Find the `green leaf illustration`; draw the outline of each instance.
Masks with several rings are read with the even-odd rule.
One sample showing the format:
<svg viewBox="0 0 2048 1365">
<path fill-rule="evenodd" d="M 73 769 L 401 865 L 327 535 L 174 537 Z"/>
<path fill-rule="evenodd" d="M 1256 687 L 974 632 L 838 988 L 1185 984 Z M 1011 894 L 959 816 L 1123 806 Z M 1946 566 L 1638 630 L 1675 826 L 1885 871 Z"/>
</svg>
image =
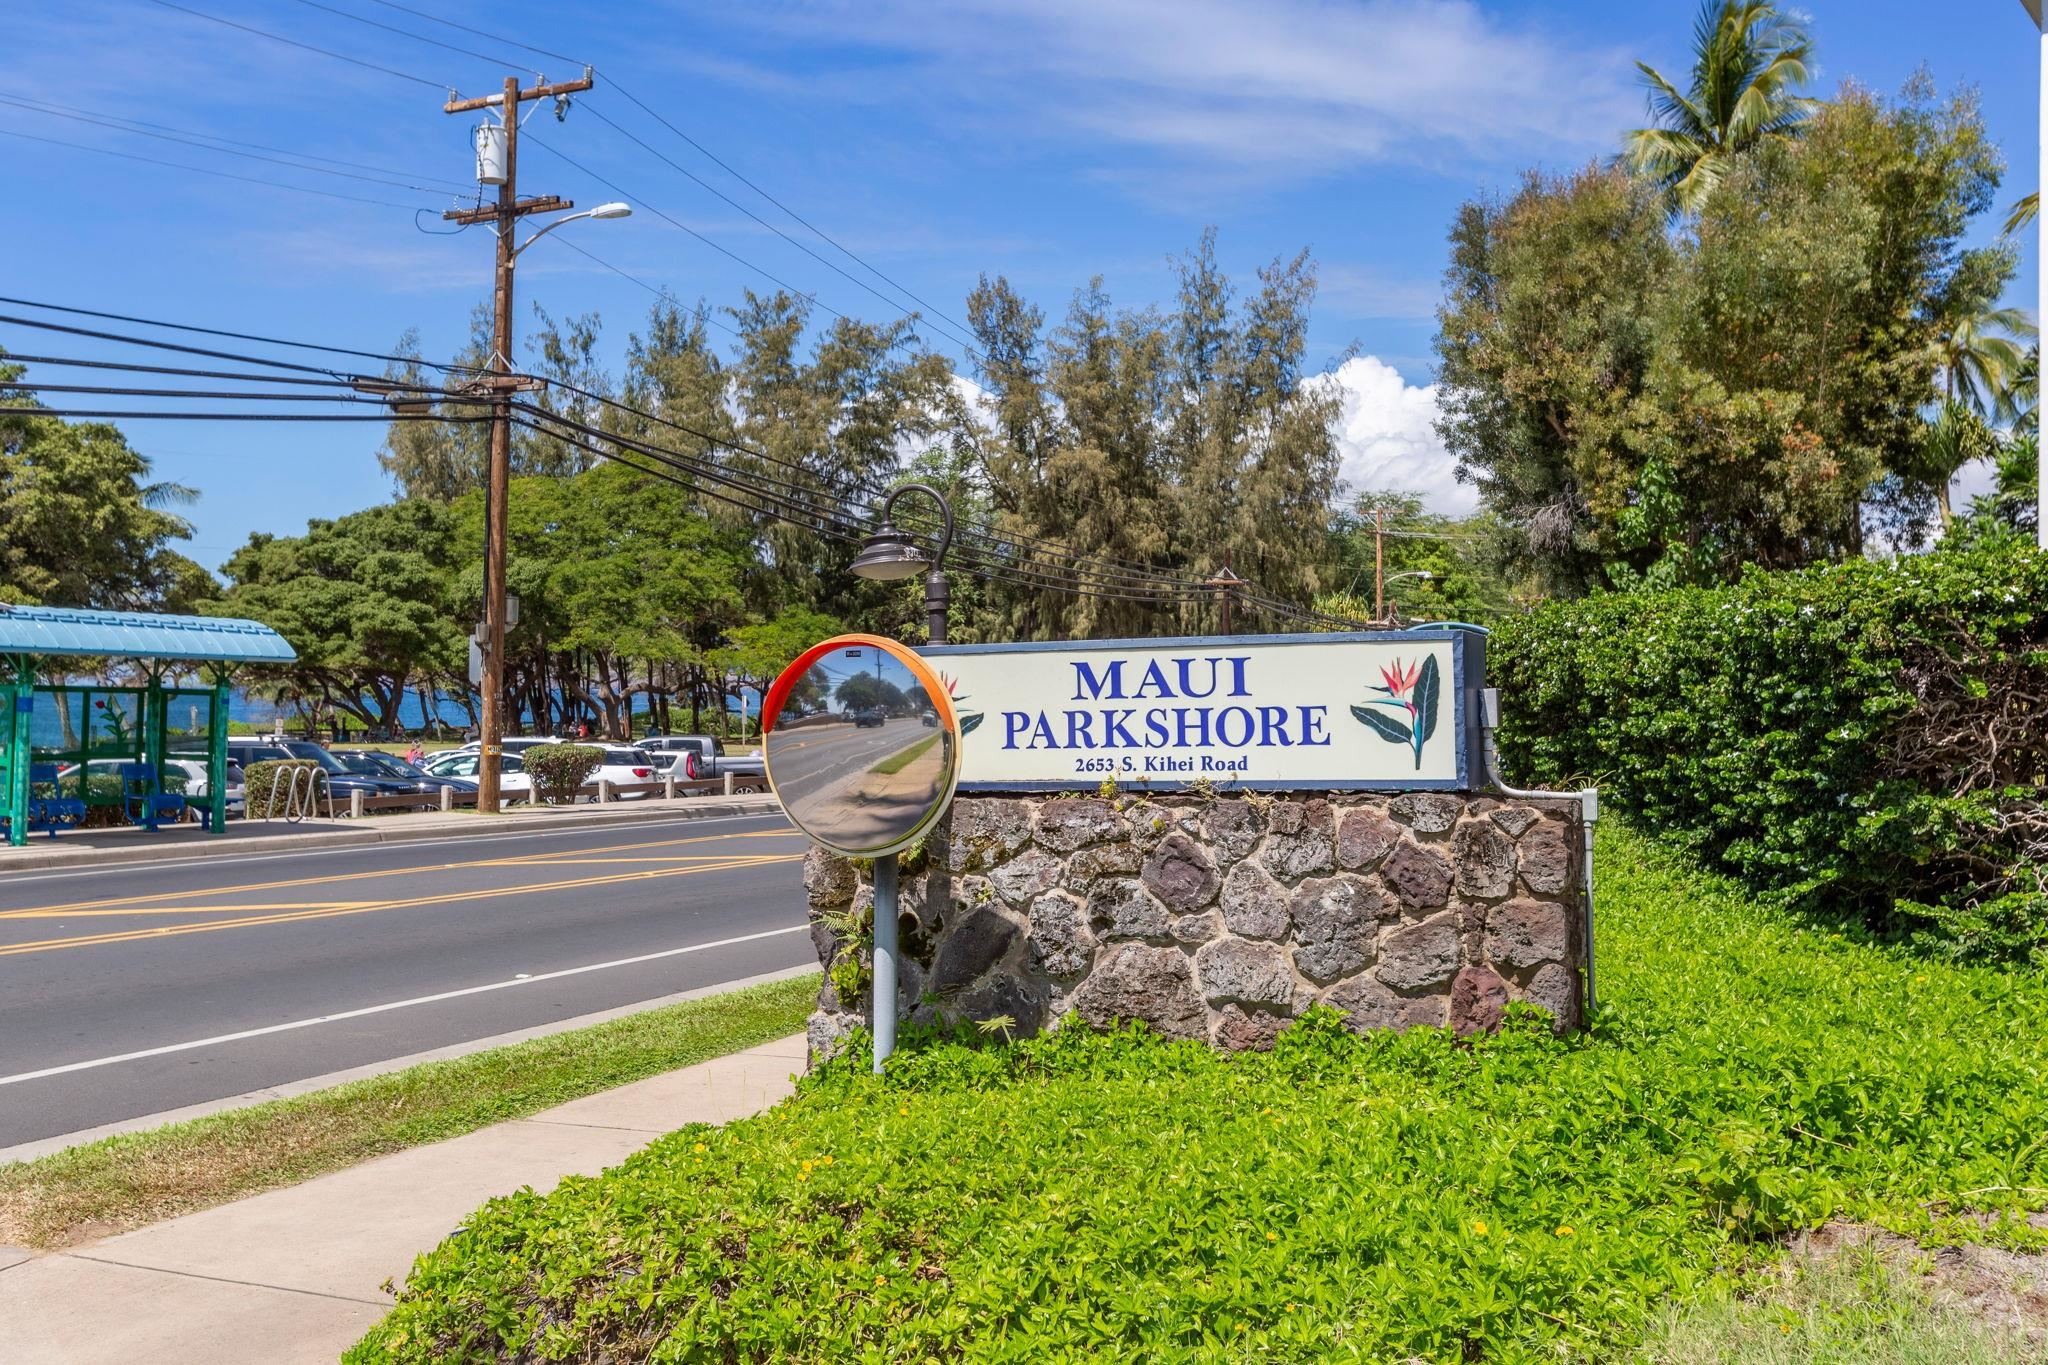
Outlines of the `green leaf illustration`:
<svg viewBox="0 0 2048 1365">
<path fill-rule="evenodd" d="M 1399 724 L 1366 706 L 1352 705 L 1350 709 L 1355 718 L 1374 730 L 1383 738 L 1390 742 L 1406 745 L 1411 744 L 1412 736 L 1408 726 Z"/>
<path fill-rule="evenodd" d="M 984 718 L 984 713 L 973 713 L 958 716 L 958 724 L 959 732 L 963 737 L 971 732 L 981 724 Z"/>
<path fill-rule="evenodd" d="M 1433 736 L 1437 726 L 1440 694 L 1440 674 L 1435 655 L 1430 655 L 1423 663 L 1415 689 L 1414 698 L 1419 728 L 1417 741 L 1418 757 L 1421 744 Z"/>
</svg>

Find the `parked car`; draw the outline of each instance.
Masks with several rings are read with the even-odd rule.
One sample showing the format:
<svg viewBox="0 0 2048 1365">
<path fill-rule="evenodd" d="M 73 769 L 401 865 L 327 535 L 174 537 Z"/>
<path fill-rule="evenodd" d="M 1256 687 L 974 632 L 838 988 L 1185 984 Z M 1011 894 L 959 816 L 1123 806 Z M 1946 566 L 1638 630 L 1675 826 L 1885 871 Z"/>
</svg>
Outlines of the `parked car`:
<svg viewBox="0 0 2048 1365">
<path fill-rule="evenodd" d="M 502 754 L 517 754 L 537 745 L 567 742 L 554 737 L 544 736 L 510 736 L 502 738 L 500 744 Z M 462 745 L 456 750 L 442 752 L 480 752 L 481 740 L 470 740 Z"/>
<path fill-rule="evenodd" d="M 345 803 L 358 790 L 371 797 L 414 793 L 417 788 L 398 781 L 364 775 L 351 770 L 322 745 L 304 740 L 230 736 L 228 742 L 229 757 L 243 768 L 260 761 L 309 761 L 317 764 L 326 777 L 325 786 L 338 805 Z"/>
<path fill-rule="evenodd" d="M 208 761 L 203 757 L 173 755 L 165 758 L 162 769 L 162 791 L 205 802 L 209 791 Z M 242 815 L 246 809 L 242 769 L 231 759 L 226 766 L 226 813 L 231 817 Z M 91 759 L 85 768 L 89 775 L 111 781 L 119 778 L 120 772 L 131 760 L 118 758 Z M 60 788 L 72 783 L 79 773 L 79 765 L 73 763 L 60 766 L 57 777 Z"/>
<path fill-rule="evenodd" d="M 681 775 L 693 779 L 719 778 L 729 773 L 736 778 L 736 790 L 761 790 L 765 784 L 765 762 L 758 748 L 748 755 L 729 755 L 721 739 L 706 735 L 648 737 L 640 746 L 651 753 L 666 752 L 682 755 L 684 765 Z M 759 779 L 762 785 L 747 785 L 745 779 Z"/>
<path fill-rule="evenodd" d="M 602 780 L 616 786 L 648 783 L 659 779 L 659 773 L 650 755 L 638 747 L 603 746 L 603 758 L 601 764 L 586 781 L 592 784 Z M 621 800 L 641 799 L 655 793 L 640 791 L 617 794 L 616 799 Z"/>
<path fill-rule="evenodd" d="M 856 728 L 879 727 L 885 725 L 887 717 L 883 709 L 879 707 L 860 708 L 854 713 L 853 722 Z"/>
<path fill-rule="evenodd" d="M 446 751 L 429 758 L 422 770 L 433 778 L 469 780 L 473 785 L 478 773 L 481 752 L 473 747 Z M 505 753 L 500 757 L 500 791 L 502 796 L 526 798 L 531 796 L 531 778 L 524 772 L 524 760 L 516 753 Z"/>
<path fill-rule="evenodd" d="M 409 784 L 411 790 L 422 793 L 437 793 L 445 787 L 463 793 L 476 791 L 476 783 L 472 780 L 450 777 L 437 777 L 400 756 L 373 749 L 339 749 L 333 755 L 353 772 L 365 776 Z"/>
</svg>

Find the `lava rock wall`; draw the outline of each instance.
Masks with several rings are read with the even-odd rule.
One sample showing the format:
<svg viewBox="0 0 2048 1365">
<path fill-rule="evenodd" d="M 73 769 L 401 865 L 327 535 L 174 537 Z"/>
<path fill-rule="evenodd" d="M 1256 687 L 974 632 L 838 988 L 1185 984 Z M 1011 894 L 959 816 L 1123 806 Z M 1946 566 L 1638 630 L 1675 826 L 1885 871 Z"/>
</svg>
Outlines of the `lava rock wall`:
<svg viewBox="0 0 2048 1365">
<path fill-rule="evenodd" d="M 1584 945 L 1578 892 L 1583 829 L 1575 801 L 1513 801 L 1461 793 L 1137 796 L 962 796 L 920 849 L 904 855 L 899 900 L 899 1017 L 910 1022 L 1005 1020 L 1018 1037 L 1076 1018 L 1093 1027 L 1140 1019 L 1167 1037 L 1204 1040 L 1228 1049 L 1266 1048 L 1293 1018 L 1320 1002 L 1341 1009 L 1354 1029 L 1449 1027 L 1466 1034 L 1497 1029 L 1509 1001 L 1526 1001 L 1548 1009 L 1561 1032 L 1579 1026 Z M 804 865 L 814 941 L 828 975 L 809 1028 L 813 1056 L 829 1055 L 867 1017 L 871 992 L 867 944 L 873 892 L 866 868 L 815 847 Z"/>
</svg>

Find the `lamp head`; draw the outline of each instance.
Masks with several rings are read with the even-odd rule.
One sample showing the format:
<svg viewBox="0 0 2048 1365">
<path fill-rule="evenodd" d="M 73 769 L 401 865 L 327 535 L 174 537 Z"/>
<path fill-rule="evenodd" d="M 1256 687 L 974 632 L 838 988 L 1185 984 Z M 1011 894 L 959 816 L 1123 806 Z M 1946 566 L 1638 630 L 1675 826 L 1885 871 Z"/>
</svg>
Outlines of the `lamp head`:
<svg viewBox="0 0 2048 1365">
<path fill-rule="evenodd" d="M 878 530 L 865 539 L 849 568 L 856 576 L 877 581 L 894 581 L 912 577 L 927 567 L 929 561 L 920 547 L 906 534 L 895 528 L 892 522 L 884 521 Z"/>
<path fill-rule="evenodd" d="M 589 216 L 594 219 L 623 219 L 631 216 L 633 212 L 631 205 L 618 201 L 612 201 L 597 206 L 589 211 Z"/>
</svg>

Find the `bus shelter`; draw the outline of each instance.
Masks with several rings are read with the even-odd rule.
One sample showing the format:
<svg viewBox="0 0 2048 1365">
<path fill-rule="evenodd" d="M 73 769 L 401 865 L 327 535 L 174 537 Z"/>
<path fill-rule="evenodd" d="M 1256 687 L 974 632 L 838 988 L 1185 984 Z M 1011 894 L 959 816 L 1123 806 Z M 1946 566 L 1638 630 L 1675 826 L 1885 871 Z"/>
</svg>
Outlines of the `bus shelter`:
<svg viewBox="0 0 2048 1365">
<path fill-rule="evenodd" d="M 32 830 L 82 824 L 94 807 L 120 807 L 126 818 L 154 827 L 157 820 L 201 812 L 209 833 L 225 833 L 230 669 L 237 664 L 293 662 L 298 656 L 289 643 L 267 626 L 240 619 L 0 605 L 0 714 L 6 718 L 0 751 L 0 814 L 10 844 L 23 845 Z M 142 681 L 126 685 L 37 680 L 38 662 L 67 658 L 133 660 Z M 206 678 L 200 685 L 176 681 L 198 673 Z"/>
</svg>

